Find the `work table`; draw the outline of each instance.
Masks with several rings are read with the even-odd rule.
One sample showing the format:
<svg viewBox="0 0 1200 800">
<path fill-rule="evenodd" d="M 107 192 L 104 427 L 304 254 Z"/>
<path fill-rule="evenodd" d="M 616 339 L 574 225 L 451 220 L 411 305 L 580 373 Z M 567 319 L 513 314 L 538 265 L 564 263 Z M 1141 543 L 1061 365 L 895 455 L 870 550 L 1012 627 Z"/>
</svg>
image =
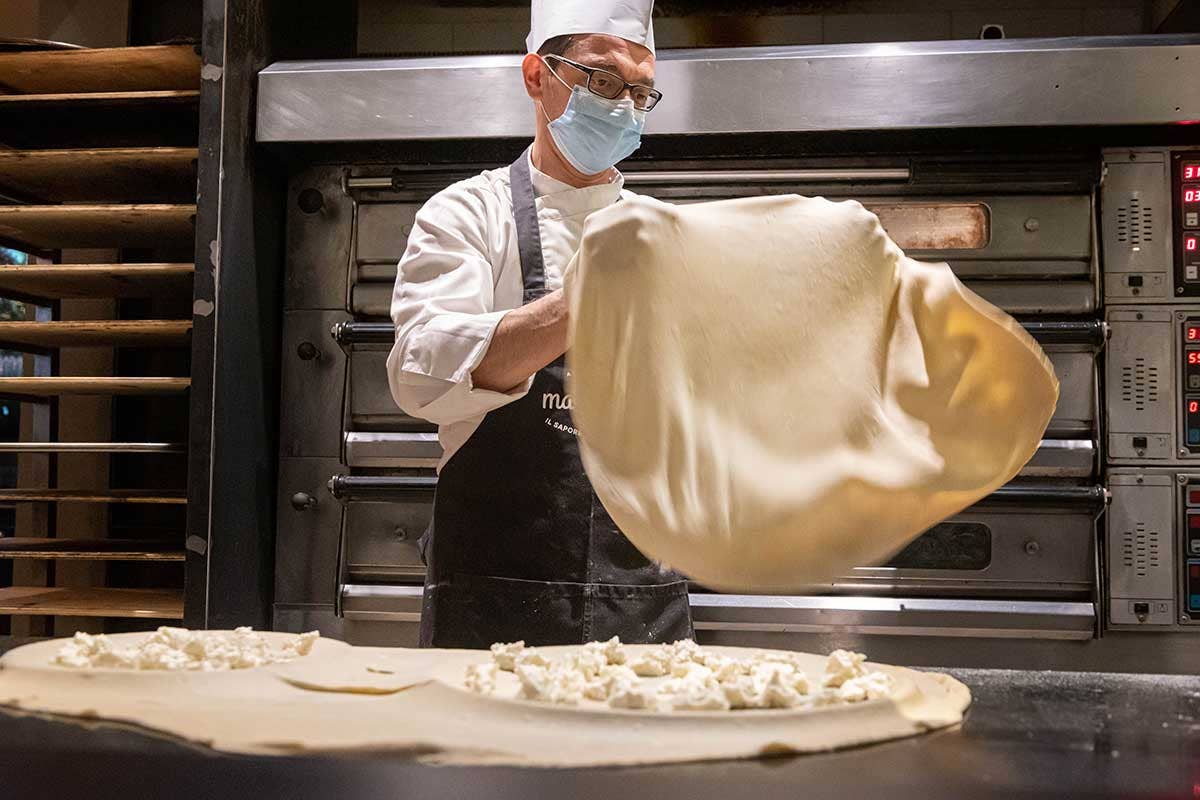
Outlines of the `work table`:
<svg viewBox="0 0 1200 800">
<path fill-rule="evenodd" d="M 1193 796 L 1193 785 L 1200 786 L 1200 677 L 978 670 L 946 670 L 970 686 L 974 701 L 962 726 L 924 736 L 823 755 L 650 767 L 545 770 L 495 767 L 440 767 L 415 764 L 398 755 L 274 758 L 223 755 L 139 733 L 82 727 L 0 714 L 0 794 L 6 797 L 93 796 L 249 797 L 253 796 L 370 798 L 421 797 L 572 797 L 578 800 L 640 796 L 705 798 L 889 798 L 972 797 Z"/>
</svg>

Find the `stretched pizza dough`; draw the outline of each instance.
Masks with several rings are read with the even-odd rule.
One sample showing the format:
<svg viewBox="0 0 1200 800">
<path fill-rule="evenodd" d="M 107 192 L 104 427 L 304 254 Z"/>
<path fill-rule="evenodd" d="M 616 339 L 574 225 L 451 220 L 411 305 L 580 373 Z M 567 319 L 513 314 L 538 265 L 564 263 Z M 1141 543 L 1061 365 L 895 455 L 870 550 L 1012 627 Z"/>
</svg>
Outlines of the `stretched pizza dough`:
<svg viewBox="0 0 1200 800">
<path fill-rule="evenodd" d="M 150 672 L 108 669 L 82 670 L 53 665 L 62 639 L 19 647 L 0 658 L 0 714 L 44 715 L 88 726 L 117 726 L 153 732 L 227 752 L 269 754 L 375 752 L 441 763 L 576 766 L 681 762 L 823 751 L 918 734 L 958 723 L 971 699 L 967 688 L 949 676 L 874 664 L 892 674 L 901 689 L 891 699 L 809 709 L 657 714 L 635 711 L 559 707 L 516 698 L 502 686 L 496 696 L 482 696 L 467 689 L 464 679 L 468 666 L 491 661 L 488 653 L 475 650 L 419 650 L 351 647 L 321 638 L 309 655 L 286 664 L 222 672 Z M 799 654 L 815 675 L 826 658 Z M 115 634 L 111 638 L 121 644 L 137 643 L 138 634 Z M 731 655 L 752 653 L 742 648 L 712 648 Z"/>
<path fill-rule="evenodd" d="M 906 257 L 859 202 L 776 196 L 677 206 L 640 196 L 590 216 L 580 250 L 567 273 L 572 327 L 568 385 L 585 468 L 605 508 L 638 549 L 715 589 L 784 592 L 826 582 L 854 567 L 881 563 L 926 529 L 1009 482 L 1033 455 L 1057 402 L 1058 382 L 1044 353 L 1014 320 L 963 287 L 946 265 L 921 263 Z"/>
</svg>

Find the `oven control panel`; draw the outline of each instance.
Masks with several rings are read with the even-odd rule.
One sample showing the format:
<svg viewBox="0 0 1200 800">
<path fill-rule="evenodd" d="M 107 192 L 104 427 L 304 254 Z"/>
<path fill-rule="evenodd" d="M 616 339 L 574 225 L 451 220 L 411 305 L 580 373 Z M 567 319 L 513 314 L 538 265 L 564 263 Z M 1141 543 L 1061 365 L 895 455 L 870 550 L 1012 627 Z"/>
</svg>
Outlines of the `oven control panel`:
<svg viewBox="0 0 1200 800">
<path fill-rule="evenodd" d="M 1200 475 L 1178 475 L 1180 486 L 1180 514 L 1182 539 L 1180 550 L 1180 562 L 1182 567 L 1180 579 L 1180 623 L 1185 624 L 1200 624 Z"/>
<path fill-rule="evenodd" d="M 1200 151 L 1172 152 L 1171 171 L 1173 202 L 1173 228 L 1174 272 L 1177 296 L 1186 296 L 1200 295 Z"/>
</svg>

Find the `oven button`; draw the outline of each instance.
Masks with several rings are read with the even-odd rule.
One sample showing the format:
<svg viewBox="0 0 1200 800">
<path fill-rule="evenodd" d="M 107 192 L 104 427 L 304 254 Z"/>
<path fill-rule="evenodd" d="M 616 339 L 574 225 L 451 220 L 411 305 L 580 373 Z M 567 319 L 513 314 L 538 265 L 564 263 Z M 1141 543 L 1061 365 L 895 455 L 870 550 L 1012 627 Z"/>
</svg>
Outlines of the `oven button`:
<svg viewBox="0 0 1200 800">
<path fill-rule="evenodd" d="M 1184 227 L 1200 227 L 1200 212 L 1186 212 L 1184 215 Z"/>
<path fill-rule="evenodd" d="M 1188 375 L 1188 387 L 1191 389 L 1200 389 L 1200 375 Z"/>
<path fill-rule="evenodd" d="M 1192 281 L 1197 280 L 1198 274 L 1198 269 L 1196 265 L 1187 265 L 1185 268 L 1185 280 Z"/>
</svg>

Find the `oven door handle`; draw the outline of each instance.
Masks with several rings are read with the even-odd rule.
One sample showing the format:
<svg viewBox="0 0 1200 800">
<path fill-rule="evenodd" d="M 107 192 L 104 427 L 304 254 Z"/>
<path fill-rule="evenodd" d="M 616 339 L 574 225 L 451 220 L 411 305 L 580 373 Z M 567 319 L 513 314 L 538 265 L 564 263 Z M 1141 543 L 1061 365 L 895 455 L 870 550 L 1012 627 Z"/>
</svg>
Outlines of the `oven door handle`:
<svg viewBox="0 0 1200 800">
<path fill-rule="evenodd" d="M 910 167 L 848 167 L 842 168 L 783 169 L 645 171 L 630 170 L 623 174 L 626 185 L 690 185 L 694 184 L 713 185 L 795 183 L 908 182 L 912 175 Z"/>
<path fill-rule="evenodd" d="M 1032 508 L 1045 509 L 1088 510 L 1099 511 L 1107 505 L 1110 495 L 1103 486 L 1063 486 L 1032 484 L 1026 485 L 1009 485 L 1002 487 L 979 501 L 974 507 Z"/>
<path fill-rule="evenodd" d="M 1021 323 L 1024 329 L 1041 344 L 1086 344 L 1098 347 L 1103 345 L 1108 335 L 1108 326 L 1106 322 L 1095 320 L 1061 320 L 1057 321 L 1028 321 Z M 390 322 L 352 322 L 342 321 L 332 326 L 331 335 L 335 342 L 344 348 L 363 344 L 392 345 L 395 336 L 394 327 Z"/>
<path fill-rule="evenodd" d="M 344 321 L 333 324 L 330 332 L 333 339 L 344 351 L 348 351 L 352 346 L 369 344 L 390 346 L 394 342 L 395 334 L 393 323 L 387 322 L 370 322 Z"/>
<path fill-rule="evenodd" d="M 427 495 L 433 492 L 437 484 L 437 478 L 433 476 L 355 476 L 338 474 L 331 477 L 328 483 L 328 490 L 333 497 L 344 503 L 351 501 L 386 501 L 396 499 L 410 498 L 414 495 Z"/>
<path fill-rule="evenodd" d="M 1103 347 L 1108 337 L 1109 329 L 1106 322 L 1096 320 L 1064 321 L 1027 321 L 1022 323 L 1023 328 L 1041 345 L 1065 344 L 1077 344 L 1088 345 L 1098 348 Z"/>
</svg>

